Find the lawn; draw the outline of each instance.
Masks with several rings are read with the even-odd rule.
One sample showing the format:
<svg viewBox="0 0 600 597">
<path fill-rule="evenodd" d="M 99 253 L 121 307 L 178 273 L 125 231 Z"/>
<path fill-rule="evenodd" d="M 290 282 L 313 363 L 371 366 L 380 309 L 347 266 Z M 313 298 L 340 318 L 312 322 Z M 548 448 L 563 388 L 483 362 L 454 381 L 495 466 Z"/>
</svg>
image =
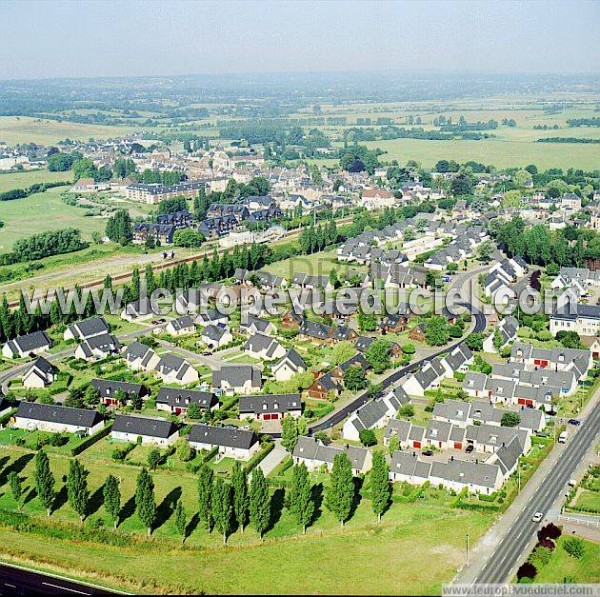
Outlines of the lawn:
<svg viewBox="0 0 600 597">
<path fill-rule="evenodd" d="M 163 470 L 153 473 L 160 521 L 150 540 L 144 539 L 144 531 L 134 512 L 133 496 L 138 468 L 105 460 L 92 446 L 81 455 L 82 462 L 90 469 L 89 484 L 92 496 L 92 512 L 85 527 L 111 526 L 100 501 L 102 483 L 109 472 L 120 478 L 124 509 L 123 521 L 116 535 L 121 539 L 106 544 L 78 538 L 79 522 L 67 502 L 62 479 L 67 470 L 69 459 L 53 453 L 49 456 L 59 492 L 57 511 L 48 520 L 30 488 L 34 455 L 18 448 L 0 448 L 0 488 L 0 539 L 3 545 L 3 557 L 57 571 L 81 570 L 85 578 L 123 587 L 139 592 L 282 593 L 397 594 L 400 584 L 406 594 L 438 594 L 442 583 L 449 580 L 462 562 L 464 538 L 467 533 L 476 540 L 492 522 L 492 515 L 452 508 L 443 499 L 428 495 L 417 504 L 394 503 L 380 525 L 376 524 L 369 499 L 363 498 L 352 518 L 342 530 L 325 506 L 315 525 L 309 528 L 306 536 L 299 536 L 296 522 L 285 508 L 274 507 L 272 527 L 261 544 L 253 528 L 231 535 L 228 548 L 223 548 L 218 533 L 208 534 L 196 521 L 196 477 L 188 472 Z M 5 484 L 9 467 L 15 463 L 25 480 L 27 500 L 22 511 L 37 522 L 17 531 L 6 522 L 5 510 L 14 510 L 15 504 Z M 183 548 L 177 538 L 172 513 L 175 501 L 181 496 L 193 530 Z M 58 525 L 61 530 L 50 536 L 46 525 Z M 228 469 L 229 463 L 224 459 L 215 467 Z M 430 560 L 436 566 L 422 567 L 423 560 Z M 282 501 L 279 489 L 274 504 Z M 335 568 L 327 564 L 336 561 Z"/>
<path fill-rule="evenodd" d="M 561 537 L 557 542 L 557 546 L 552 555 L 550 562 L 541 569 L 536 576 L 535 583 L 560 583 L 564 582 L 589 583 L 600 583 L 600 545 L 591 541 L 583 540 L 585 544 L 585 555 L 579 560 L 571 556 L 564 550 L 563 545 L 565 537 Z"/>
<path fill-rule="evenodd" d="M 263 269 L 273 274 L 290 279 L 297 273 L 301 272 L 312 275 L 321 275 L 328 276 L 332 269 L 336 269 L 340 274 L 350 271 L 366 271 L 364 267 L 359 266 L 355 264 L 342 264 L 337 262 L 336 249 L 333 250 L 320 252 L 309 255 L 301 255 L 274 263 L 265 266 Z"/>
<path fill-rule="evenodd" d="M 10 145 L 32 143 L 44 145 L 51 145 L 68 138 L 75 140 L 86 140 L 91 138 L 102 139 L 118 137 L 133 131 L 135 127 L 122 127 L 102 125 L 92 125 L 68 122 L 60 122 L 53 120 L 46 120 L 22 116 L 2 116 L 0 120 L 0 139 Z"/>
</svg>

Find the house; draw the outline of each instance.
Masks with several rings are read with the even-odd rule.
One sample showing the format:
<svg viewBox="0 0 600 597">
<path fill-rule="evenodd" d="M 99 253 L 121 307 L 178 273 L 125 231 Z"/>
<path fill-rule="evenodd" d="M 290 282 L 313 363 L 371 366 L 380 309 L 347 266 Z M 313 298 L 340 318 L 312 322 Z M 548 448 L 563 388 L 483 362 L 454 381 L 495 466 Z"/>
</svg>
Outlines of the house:
<svg viewBox="0 0 600 597">
<path fill-rule="evenodd" d="M 404 331 L 409 320 L 409 315 L 407 311 L 406 313 L 389 314 L 383 318 L 379 325 L 380 330 L 382 334 L 391 333 L 400 333 Z"/>
<path fill-rule="evenodd" d="M 332 376 L 331 373 L 326 373 L 315 380 L 307 390 L 307 393 L 309 397 L 322 400 L 327 400 L 329 393 L 339 394 L 341 390 L 341 386 L 337 379 Z"/>
<path fill-rule="evenodd" d="M 255 333 L 250 336 L 244 347 L 244 352 L 254 358 L 264 361 L 269 361 L 281 358 L 286 354 L 286 349 L 275 339 L 260 333 Z"/>
<path fill-rule="evenodd" d="M 156 445 L 162 447 L 166 447 L 172 445 L 179 437 L 179 432 L 175 424 L 169 421 L 163 419 L 137 416 L 130 416 L 118 414 L 115 418 L 111 432 L 112 439 L 136 443 L 140 437 L 142 445 Z"/>
<path fill-rule="evenodd" d="M 2 353 L 5 358 L 23 358 L 27 356 L 40 354 L 49 350 L 52 346 L 52 342 L 48 335 L 42 331 L 37 331 L 21 336 L 19 336 L 9 341 L 3 346 Z"/>
<path fill-rule="evenodd" d="M 422 368 L 410 376 L 404 384 L 404 389 L 409 395 L 420 396 L 424 396 L 424 392 L 429 389 L 439 386 L 439 380 L 447 375 L 447 370 L 442 363 L 440 358 L 436 357 Z"/>
<path fill-rule="evenodd" d="M 466 433 L 465 437 L 467 445 L 473 445 L 476 452 L 493 453 L 503 445 L 507 445 L 515 436 L 519 438 L 520 443 L 522 447 L 522 453 L 527 453 L 531 448 L 531 442 L 529 430 L 486 424 L 477 425 L 468 425 L 466 428 Z"/>
<path fill-rule="evenodd" d="M 271 367 L 271 372 L 276 380 L 281 382 L 290 380 L 295 375 L 303 372 L 307 370 L 307 366 L 302 358 L 294 349 L 290 349 L 283 357 L 283 358 Z"/>
<path fill-rule="evenodd" d="M 218 427 L 201 424 L 192 426 L 188 439 L 190 444 L 195 450 L 204 450 L 209 451 L 216 448 L 221 456 L 247 461 L 260 450 L 260 444 L 256 435 L 253 431 L 241 429 L 234 427 Z"/>
<path fill-rule="evenodd" d="M 175 415 L 185 415 L 192 404 L 197 405 L 203 413 L 213 411 L 219 407 L 219 400 L 213 392 L 209 392 L 194 390 L 188 390 L 177 387 L 166 387 L 164 386 L 160 388 L 156 401 L 156 409 L 169 412 Z"/>
<path fill-rule="evenodd" d="M 397 409 L 390 412 L 390 408 L 384 399 L 379 399 L 368 402 L 362 406 L 349 417 L 344 424 L 342 432 L 342 436 L 346 439 L 360 441 L 360 432 L 365 429 L 381 428 L 385 426 L 390 417 L 395 416 Z"/>
<path fill-rule="evenodd" d="M 97 391 L 99 396 L 100 402 L 106 406 L 120 406 L 119 395 L 123 396 L 126 401 L 135 399 L 139 399 L 146 395 L 147 391 L 145 387 L 141 384 L 127 382 L 99 379 L 92 379 L 91 384 Z"/>
<path fill-rule="evenodd" d="M 321 343 L 333 343 L 333 328 L 325 324 L 311 321 L 307 319 L 303 319 L 299 327 L 299 334 L 310 340 L 315 340 Z"/>
<path fill-rule="evenodd" d="M 201 339 L 209 348 L 213 350 L 227 345 L 233 341 L 233 336 L 228 326 L 224 324 L 221 323 L 217 324 L 210 324 L 205 327 L 201 335 Z"/>
<path fill-rule="evenodd" d="M 3 417 L 9 413 L 14 407 L 14 403 L 5 398 L 4 396 L 0 395 L 0 417 Z"/>
<path fill-rule="evenodd" d="M 444 367 L 447 377 L 452 377 L 455 373 L 459 372 L 463 373 L 467 371 L 469 364 L 473 362 L 474 357 L 472 352 L 464 342 L 462 342 L 443 358 L 440 363 Z"/>
<path fill-rule="evenodd" d="M 160 358 L 154 350 L 144 344 L 137 342 L 133 342 L 125 349 L 124 354 L 126 365 L 134 371 L 154 371 L 160 360 Z"/>
<path fill-rule="evenodd" d="M 409 334 L 409 338 L 414 341 L 421 343 L 425 342 L 426 338 L 425 333 L 425 323 L 420 323 L 412 328 Z"/>
<path fill-rule="evenodd" d="M 292 453 L 293 460 L 297 464 L 303 461 L 310 471 L 319 470 L 324 464 L 330 472 L 333 465 L 334 459 L 337 454 L 345 453 L 351 462 L 353 471 L 355 475 L 365 473 L 371 468 L 372 460 L 371 452 L 365 448 L 357 447 L 348 445 L 341 447 L 331 445 L 326 446 L 318 440 L 312 437 L 300 436 Z"/>
<path fill-rule="evenodd" d="M 229 320 L 229 315 L 221 313 L 215 308 L 208 308 L 200 310 L 200 311 L 195 318 L 194 323 L 201 326 L 216 325 L 226 325 Z"/>
<path fill-rule="evenodd" d="M 92 317 L 85 320 L 74 323 L 67 328 L 64 333 L 64 341 L 72 340 L 81 341 L 100 335 L 108 334 L 110 329 L 108 324 L 103 317 Z"/>
<path fill-rule="evenodd" d="M 188 361 L 174 355 L 167 354 L 161 357 L 156 366 L 157 375 L 166 383 L 174 383 L 180 385 L 187 385 L 198 381 L 199 377 L 198 372 L 192 367 Z"/>
<path fill-rule="evenodd" d="M 172 336 L 178 337 L 183 335 L 192 334 L 196 331 L 195 327 L 194 322 L 188 314 L 187 316 L 182 316 L 172 320 L 165 326 L 166 332 Z"/>
<path fill-rule="evenodd" d="M 259 392 L 262 386 L 262 374 L 260 370 L 249 365 L 223 365 L 220 369 L 212 371 L 212 386 L 220 389 L 225 393 L 230 395 L 235 394 L 249 394 Z"/>
<path fill-rule="evenodd" d="M 93 410 L 22 401 L 19 405 L 15 418 L 14 428 L 30 430 L 36 430 L 54 433 L 84 433 L 90 436 L 102 429 L 104 425 L 102 417 L 97 411 Z"/>
<path fill-rule="evenodd" d="M 302 413 L 302 404 L 299 392 L 293 394 L 274 394 L 247 396 L 241 396 L 239 400 L 239 418 L 242 419 L 250 418 L 263 421 L 274 420 L 279 420 L 286 416 L 290 416 L 296 418 L 300 417 Z"/>
<path fill-rule="evenodd" d="M 483 351 L 492 353 L 499 352 L 495 345 L 499 342 L 499 350 L 501 350 L 517 338 L 517 332 L 519 328 L 519 322 L 515 317 L 507 316 L 499 322 L 494 332 L 487 336 L 483 343 Z"/>
<path fill-rule="evenodd" d="M 362 190 L 361 201 L 361 205 L 368 210 L 382 209 L 395 206 L 396 201 L 392 193 L 388 189 L 374 188 L 366 188 Z"/>
<path fill-rule="evenodd" d="M 120 317 L 125 320 L 133 322 L 136 321 L 140 321 L 148 319 L 158 314 L 153 308 L 152 301 L 145 299 L 138 299 L 127 304 L 121 312 Z"/>
<path fill-rule="evenodd" d="M 303 321 L 303 317 L 297 313 L 294 309 L 291 309 L 282 315 L 281 320 L 281 328 L 288 330 L 294 330 L 298 329 Z"/>
<path fill-rule="evenodd" d="M 240 324 L 240 329 L 252 335 L 258 333 L 269 336 L 275 334 L 277 330 L 276 325 L 267 320 L 251 315 L 247 315 L 246 321 L 242 321 Z"/>
<path fill-rule="evenodd" d="M 340 385 L 344 383 L 344 376 L 347 370 L 352 367 L 361 367 L 365 372 L 370 368 L 370 364 L 362 354 L 358 353 L 353 357 L 336 366 L 330 373 L 333 379 L 337 381 Z"/>
<path fill-rule="evenodd" d="M 22 380 L 23 386 L 26 388 L 43 388 L 49 385 L 55 381 L 58 371 L 58 369 L 43 357 L 38 357 L 28 370 L 24 373 Z"/>
<path fill-rule="evenodd" d="M 528 371 L 532 371 L 542 369 L 550 369 L 556 371 L 575 371 L 577 379 L 584 376 L 591 367 L 593 363 L 591 352 L 585 349 L 572 349 L 560 347 L 556 347 L 548 349 L 536 347 L 532 345 L 518 342 L 512 346 L 510 360 L 514 362 L 523 363 Z"/>
<path fill-rule="evenodd" d="M 75 358 L 90 362 L 104 359 L 113 354 L 119 353 L 122 347 L 120 343 L 116 337 L 107 333 L 104 333 L 84 339 L 82 343 L 77 346 L 74 353 Z"/>
</svg>

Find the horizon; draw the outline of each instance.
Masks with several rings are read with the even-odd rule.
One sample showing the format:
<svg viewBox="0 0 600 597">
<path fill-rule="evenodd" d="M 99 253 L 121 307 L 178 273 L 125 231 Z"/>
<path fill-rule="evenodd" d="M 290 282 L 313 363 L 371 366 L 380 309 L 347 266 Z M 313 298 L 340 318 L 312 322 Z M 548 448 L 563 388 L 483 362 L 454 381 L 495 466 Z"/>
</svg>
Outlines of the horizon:
<svg viewBox="0 0 600 597">
<path fill-rule="evenodd" d="M 528 3 L 444 2 L 398 2 L 378 4 L 361 4 L 353 2 L 278 2 L 270 0 L 257 5 L 237 2 L 219 3 L 174 2 L 167 4 L 131 2 L 122 5 L 112 2 L 74 4 L 67 2 L 6 2 L 0 5 L 0 32 L 6 48 L 19 48 L 0 62 L 0 81 L 128 77 L 151 77 L 285 73 L 426 72 L 500 74 L 597 74 L 600 61 L 600 47 L 595 30 L 600 11 L 596 3 L 576 2 Z"/>
</svg>

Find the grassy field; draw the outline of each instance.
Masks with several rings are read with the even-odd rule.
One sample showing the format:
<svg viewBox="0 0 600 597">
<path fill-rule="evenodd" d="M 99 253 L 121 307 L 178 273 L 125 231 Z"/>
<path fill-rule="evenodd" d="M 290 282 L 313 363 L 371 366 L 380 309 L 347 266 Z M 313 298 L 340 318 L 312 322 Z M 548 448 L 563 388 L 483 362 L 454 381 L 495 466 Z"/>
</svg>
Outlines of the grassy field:
<svg viewBox="0 0 600 597">
<path fill-rule="evenodd" d="M 0 120 L 0 140 L 10 145 L 21 143 L 35 143 L 45 145 L 51 145 L 68 138 L 75 140 L 86 140 L 90 138 L 101 139 L 121 136 L 132 131 L 132 127 L 121 127 L 101 125 L 91 125 L 68 122 L 60 122 L 53 120 L 44 120 L 22 116 L 2 116 Z"/>
<path fill-rule="evenodd" d="M 48 520 L 31 488 L 32 454 L 22 449 L 6 447 L 0 448 L 0 488 L 0 540 L 3 546 L 3 557 L 57 571 L 81 571 L 83 577 L 142 592 L 289 593 L 397 594 L 399 585 L 406 594 L 439 594 L 441 584 L 450 579 L 462 562 L 465 533 L 478 539 L 492 521 L 492 514 L 461 510 L 448 506 L 447 492 L 431 489 L 420 503 L 394 503 L 380 525 L 376 524 L 369 500 L 363 498 L 352 518 L 343 530 L 323 505 L 321 515 L 305 536 L 299 536 L 296 522 L 285 508 L 274 507 L 272 524 L 262 544 L 252 528 L 232 534 L 225 549 L 217 533 L 208 534 L 196 520 L 196 479 L 191 473 L 163 470 L 153 473 L 160 521 L 151 539 L 147 539 L 134 511 L 133 494 L 138 467 L 114 463 L 106 457 L 107 449 L 98 445 L 85 451 L 80 458 L 90 470 L 89 480 L 92 509 L 86 528 L 111 528 L 100 501 L 101 485 L 109 472 L 120 478 L 125 513 L 117 535 L 120 539 L 109 544 L 78 538 L 78 518 L 67 503 L 62 477 L 66 473 L 69 459 L 59 454 L 49 453 L 59 492 L 57 511 Z M 15 504 L 6 485 L 8 466 L 28 477 L 24 510 L 37 524 L 19 529 L 1 523 L 7 510 L 14 510 Z M 192 531 L 183 548 L 177 537 L 172 513 L 175 502 L 180 496 L 187 510 Z M 59 525 L 60 530 L 49 531 L 47 525 Z M 436 565 L 424 568 L 421 563 L 426 560 Z M 280 504 L 281 494 L 279 489 L 274 502 Z"/>
<path fill-rule="evenodd" d="M 64 188 L 58 187 L 17 200 L 0 203 L 0 220 L 4 221 L 4 227 L 0 229 L 0 252 L 6 252 L 10 250 L 15 240 L 41 232 L 60 229 L 68 227 L 74 227 L 81 230 L 84 238 L 90 239 L 93 232 L 103 232 L 106 224 L 105 218 L 85 217 L 86 210 L 66 204 L 61 198 Z"/>
<path fill-rule="evenodd" d="M 585 546 L 585 556 L 579 560 L 571 556 L 564 550 L 563 545 L 565 537 L 561 537 L 558 541 L 550 562 L 541 569 L 536 576 L 535 583 L 563 583 L 566 578 L 568 582 L 587 583 L 600 583 L 600 545 L 590 541 L 584 540 Z"/>
<path fill-rule="evenodd" d="M 324 251 L 308 255 L 302 255 L 267 265 L 263 269 L 279 276 L 285 277 L 289 279 L 296 273 L 301 272 L 313 275 L 321 275 L 328 276 L 332 269 L 336 269 L 340 274 L 350 271 L 358 271 L 365 272 L 367 269 L 356 264 L 343 264 L 337 262 L 336 254 L 336 250 Z"/>
<path fill-rule="evenodd" d="M 63 172 L 51 172 L 47 170 L 30 170 L 32 171 L 14 172 L 6 172 L 0 173 L 0 192 L 15 189 L 24 189 L 36 183 L 64 181 L 73 181 L 73 175 L 71 171 Z"/>
</svg>

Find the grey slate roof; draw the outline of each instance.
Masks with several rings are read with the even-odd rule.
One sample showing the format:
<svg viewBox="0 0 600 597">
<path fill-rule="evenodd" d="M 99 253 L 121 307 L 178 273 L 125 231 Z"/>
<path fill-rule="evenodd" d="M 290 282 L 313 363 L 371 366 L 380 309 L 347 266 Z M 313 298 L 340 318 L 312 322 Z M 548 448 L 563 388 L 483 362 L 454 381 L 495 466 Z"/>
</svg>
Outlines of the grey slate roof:
<svg viewBox="0 0 600 597">
<path fill-rule="evenodd" d="M 8 344 L 14 354 L 19 352 L 28 353 L 48 346 L 48 347 L 52 346 L 52 341 L 46 333 L 42 331 L 37 331 L 25 335 L 19 336 L 9 341 Z"/>
<path fill-rule="evenodd" d="M 118 381 L 99 379 L 92 379 L 91 384 L 99 393 L 101 397 L 107 397 L 112 398 L 115 392 L 119 390 L 123 391 L 128 397 L 134 395 L 139 396 L 143 394 L 144 389 L 142 384 Z"/>
<path fill-rule="evenodd" d="M 212 378 L 213 386 L 217 387 L 221 386 L 222 381 L 227 381 L 231 387 L 241 387 L 247 380 L 251 380 L 252 387 L 261 388 L 261 383 L 262 375 L 260 370 L 249 365 L 224 365 L 218 370 L 213 371 Z"/>
<path fill-rule="evenodd" d="M 57 405 L 50 405 L 39 403 L 33 403 L 22 401 L 19 406 L 15 417 L 25 418 L 45 422 L 51 422 L 68 425 L 90 428 L 103 420 L 101 415 L 95 410 L 68 407 Z"/>
<path fill-rule="evenodd" d="M 156 400 L 157 404 L 168 404 L 171 408 L 178 407 L 188 408 L 191 404 L 195 404 L 204 409 L 210 409 L 218 403 L 218 400 L 214 393 L 195 390 L 189 390 L 178 387 L 161 387 Z"/>
<path fill-rule="evenodd" d="M 261 395 L 241 396 L 239 400 L 239 409 L 240 415 L 252 413 L 252 414 L 271 413 L 285 413 L 301 411 L 302 407 L 301 397 L 299 393 L 291 394 L 273 394 Z"/>
<path fill-rule="evenodd" d="M 108 333 L 110 329 L 108 324 L 103 317 L 92 317 L 81 321 L 76 322 L 69 326 L 69 329 L 75 338 L 81 340 L 104 333 Z"/>
<path fill-rule="evenodd" d="M 190 431 L 189 438 L 190 442 L 207 444 L 217 446 L 249 450 L 258 440 L 256 434 L 252 431 L 237 428 L 223 427 L 218 427 L 202 424 L 193 425 Z"/>
<path fill-rule="evenodd" d="M 118 414 L 113 424 L 112 432 L 130 433 L 134 435 L 166 439 L 170 437 L 177 431 L 177 427 L 172 422 L 160 419 L 136 416 L 129 416 Z"/>
</svg>

